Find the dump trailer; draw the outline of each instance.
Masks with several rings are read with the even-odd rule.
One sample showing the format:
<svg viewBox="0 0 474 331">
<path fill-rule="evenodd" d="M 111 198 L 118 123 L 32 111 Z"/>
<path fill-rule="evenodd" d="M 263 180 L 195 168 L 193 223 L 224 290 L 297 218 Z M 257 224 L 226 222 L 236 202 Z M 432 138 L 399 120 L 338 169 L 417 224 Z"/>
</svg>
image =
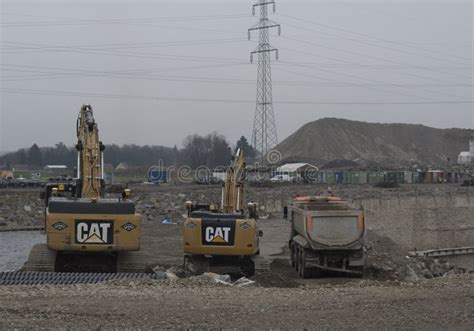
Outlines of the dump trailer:
<svg viewBox="0 0 474 331">
<path fill-rule="evenodd" d="M 298 272 L 301 278 L 319 277 L 325 272 L 336 272 L 360 277 L 363 275 L 365 260 L 365 249 L 364 244 L 365 224 L 363 208 L 355 209 L 348 206 L 347 202 L 336 196 L 316 196 L 312 197 L 297 197 L 290 206 L 285 208 L 285 214 L 291 223 L 291 233 L 289 243 L 291 258 L 291 264 Z"/>
<path fill-rule="evenodd" d="M 259 238 L 263 233 L 257 229 L 257 205 L 251 202 L 248 205 L 248 213 L 244 212 L 243 201 L 243 187 L 245 175 L 245 164 L 242 150 L 239 149 L 226 173 L 226 178 L 223 184 L 220 208 L 214 204 L 195 204 L 189 200 L 186 204 L 189 213 L 183 225 L 184 237 L 184 267 L 193 273 L 198 274 L 209 271 L 220 273 L 243 274 L 249 276 L 269 269 L 268 261 L 260 257 Z"/>
<path fill-rule="evenodd" d="M 41 198 L 45 199 L 45 227 L 48 243 L 35 245 L 30 253 L 29 258 L 22 270 L 29 271 L 87 272 L 145 272 L 145 262 L 138 252 L 140 245 L 140 215 L 135 212 L 135 205 L 129 198 L 130 192 L 127 188 L 119 198 L 109 198 L 105 196 L 103 168 L 103 157 L 104 145 L 99 141 L 98 128 L 90 105 L 84 105 L 79 112 L 76 130 L 78 141 L 76 146 L 78 154 L 77 178 L 69 180 L 61 180 L 47 184 Z"/>
</svg>

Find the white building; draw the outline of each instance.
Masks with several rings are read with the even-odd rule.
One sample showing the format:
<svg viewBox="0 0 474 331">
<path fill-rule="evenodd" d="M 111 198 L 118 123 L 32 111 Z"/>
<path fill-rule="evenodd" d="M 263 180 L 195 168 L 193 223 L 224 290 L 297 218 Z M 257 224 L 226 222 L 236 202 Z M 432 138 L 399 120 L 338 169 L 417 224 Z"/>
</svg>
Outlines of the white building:
<svg viewBox="0 0 474 331">
<path fill-rule="evenodd" d="M 129 168 L 129 167 L 125 162 L 121 162 L 115 169 L 116 170 L 125 170 Z"/>
<path fill-rule="evenodd" d="M 53 170 L 63 170 L 67 169 L 67 166 L 65 165 L 47 165 L 43 168 L 46 170 L 52 171 Z"/>
<path fill-rule="evenodd" d="M 290 164 L 286 164 L 278 167 L 271 181 L 278 182 L 295 182 L 303 180 L 309 180 L 312 178 L 307 178 L 309 174 L 314 174 L 319 170 L 316 166 L 306 163 L 292 163 Z"/>
<path fill-rule="evenodd" d="M 474 138 L 470 140 L 470 147 L 469 151 L 461 152 L 458 157 L 458 164 L 463 165 L 469 165 L 472 163 L 474 163 Z"/>
</svg>

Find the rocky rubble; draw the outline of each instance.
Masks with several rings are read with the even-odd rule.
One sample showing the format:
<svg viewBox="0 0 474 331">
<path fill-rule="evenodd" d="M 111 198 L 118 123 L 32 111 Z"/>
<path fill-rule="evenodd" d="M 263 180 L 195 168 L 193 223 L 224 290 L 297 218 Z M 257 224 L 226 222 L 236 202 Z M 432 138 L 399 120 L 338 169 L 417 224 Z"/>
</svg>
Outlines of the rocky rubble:
<svg viewBox="0 0 474 331">
<path fill-rule="evenodd" d="M 449 262 L 439 259 L 424 257 L 410 257 L 406 255 L 406 250 L 389 238 L 379 235 L 372 231 L 368 231 L 366 244 L 367 250 L 366 273 L 369 277 L 384 280 L 401 280 L 416 281 L 420 279 L 429 279 L 437 277 L 443 277 L 448 275 L 464 273 L 466 270 L 450 265 Z"/>
<path fill-rule="evenodd" d="M 0 229 L 10 229 L 30 227 L 38 227 L 42 225 L 44 208 L 43 206 L 43 202 L 39 197 L 39 190 L 0 190 Z"/>
<path fill-rule="evenodd" d="M 176 222 L 181 222 L 186 211 L 184 204 L 188 200 L 200 203 L 219 203 L 221 195 L 221 185 L 183 185 L 167 184 L 160 186 L 145 186 L 141 185 L 132 187 L 132 198 L 136 203 L 136 211 L 143 215 L 143 220 L 149 222 L 160 221 L 165 218 L 169 218 Z M 283 206 L 289 203 L 297 195 L 313 195 L 327 193 L 328 187 L 324 185 L 309 185 L 282 183 L 248 183 L 245 189 L 245 201 L 254 201 L 258 203 L 260 215 L 265 216 L 282 217 Z M 40 189 L 29 189 L 27 190 L 0 190 L 0 227 L 17 228 L 42 226 L 43 218 L 43 202 L 39 197 Z M 441 195 L 461 193 L 466 193 L 466 188 L 456 187 L 445 185 L 434 188 L 428 185 L 405 185 L 398 189 L 380 189 L 368 186 L 356 186 L 332 187 L 330 191 L 357 204 L 358 199 L 373 198 L 384 198 L 406 196 Z M 120 191 L 113 190 L 109 192 L 111 197 L 118 197 Z"/>
</svg>

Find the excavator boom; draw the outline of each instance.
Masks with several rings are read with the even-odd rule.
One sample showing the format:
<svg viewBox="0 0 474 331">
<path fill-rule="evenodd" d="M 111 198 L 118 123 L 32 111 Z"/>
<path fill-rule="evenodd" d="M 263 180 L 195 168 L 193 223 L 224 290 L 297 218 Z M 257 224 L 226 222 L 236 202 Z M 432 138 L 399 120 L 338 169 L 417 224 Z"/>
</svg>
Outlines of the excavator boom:
<svg viewBox="0 0 474 331">
<path fill-rule="evenodd" d="M 226 173 L 226 178 L 223 186 L 221 208 L 223 213 L 230 213 L 241 212 L 243 208 L 244 178 L 245 180 L 245 168 L 246 166 L 244 158 L 243 151 L 239 148 L 236 153 L 232 161 L 231 165 L 228 169 Z"/>
<path fill-rule="evenodd" d="M 99 140 L 99 131 L 93 115 L 93 111 L 91 105 L 84 105 L 80 111 L 77 122 L 77 137 L 78 141 L 76 147 L 78 151 L 78 163 L 77 167 L 78 171 L 77 177 L 80 179 L 81 193 L 81 197 L 95 199 L 103 197 L 103 157 L 104 145 Z"/>
</svg>

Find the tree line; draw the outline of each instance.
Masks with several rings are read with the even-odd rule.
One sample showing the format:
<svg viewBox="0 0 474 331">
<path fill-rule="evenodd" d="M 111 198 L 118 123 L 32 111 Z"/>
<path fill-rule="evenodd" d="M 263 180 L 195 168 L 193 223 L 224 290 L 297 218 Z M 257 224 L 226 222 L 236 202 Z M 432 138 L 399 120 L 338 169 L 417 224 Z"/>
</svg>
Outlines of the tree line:
<svg viewBox="0 0 474 331">
<path fill-rule="evenodd" d="M 225 137 L 217 133 L 212 133 L 207 135 L 191 135 L 185 138 L 182 148 L 151 145 L 140 146 L 132 144 L 119 146 L 115 144 L 106 145 L 104 158 L 106 164 L 111 164 L 115 167 L 123 162 L 130 166 L 151 166 L 160 163 L 164 166 L 174 166 L 187 165 L 193 168 L 204 166 L 211 168 L 228 165 L 234 150 L 241 147 L 249 160 L 257 155 L 243 135 L 232 148 Z M 41 168 L 47 165 L 65 165 L 71 168 L 76 167 L 77 153 L 75 147 L 66 145 L 61 142 L 52 147 L 40 147 L 35 143 L 29 148 L 25 148 L 0 156 L 0 164 L 10 169 L 16 165 L 25 165 L 33 169 Z"/>
</svg>

